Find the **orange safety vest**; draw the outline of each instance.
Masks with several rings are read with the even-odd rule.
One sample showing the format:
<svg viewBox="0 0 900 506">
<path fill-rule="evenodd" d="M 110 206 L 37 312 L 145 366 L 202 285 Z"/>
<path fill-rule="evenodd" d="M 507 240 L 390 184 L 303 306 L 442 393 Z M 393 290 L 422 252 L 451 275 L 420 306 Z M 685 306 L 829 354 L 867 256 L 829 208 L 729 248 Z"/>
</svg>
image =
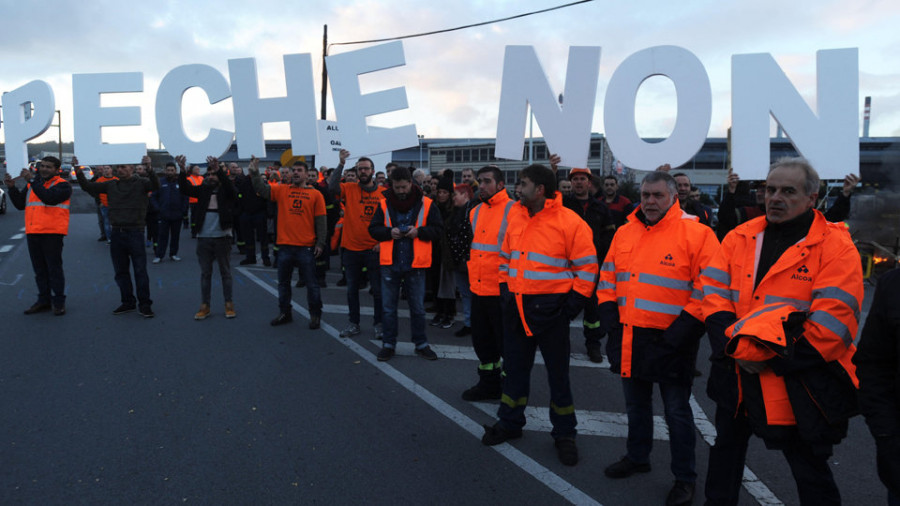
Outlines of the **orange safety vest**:
<svg viewBox="0 0 900 506">
<path fill-rule="evenodd" d="M 860 256 L 845 226 L 827 222 L 821 212 L 814 211 L 815 217 L 806 237 L 786 250 L 754 288 L 756 268 L 767 223 L 764 216 L 749 221 L 730 232 L 724 239 L 720 250 L 702 273 L 704 298 L 702 308 L 706 316 L 724 311 L 734 313 L 739 320 L 725 331 L 729 341 L 725 351 L 735 359 L 761 361 L 774 357 L 777 349 L 786 346 L 782 322 L 791 313 L 801 311 L 809 314 L 803 325 L 803 338 L 816 349 L 825 362 L 838 362 L 855 386 L 859 385 L 851 359 L 856 349 L 853 344 L 858 328 L 859 314 L 864 291 Z M 794 425 L 796 421 L 783 378 L 775 375 L 770 367 L 759 374 L 768 425 Z"/>
<path fill-rule="evenodd" d="M 508 214 L 514 203 L 505 190 L 500 190 L 487 201 L 480 203 L 469 211 L 469 220 L 472 226 L 473 236 L 469 260 L 467 264 L 471 292 L 481 296 L 499 296 L 499 267 L 501 262 L 500 255 L 501 248 L 508 224 Z"/>
<path fill-rule="evenodd" d="M 29 187 L 26 198 L 25 217 L 26 234 L 56 234 L 67 235 L 69 222 L 70 199 L 56 205 L 48 205 L 42 202 Z M 66 181 L 59 176 L 55 176 L 43 184 L 45 189 Z"/>
<path fill-rule="evenodd" d="M 597 289 L 598 303 L 616 302 L 622 329 L 621 377 L 631 377 L 633 328 L 667 329 L 684 310 L 702 322 L 703 316 L 701 310 L 702 286 L 699 280 L 701 269 L 707 265 L 718 249 L 719 244 L 711 228 L 699 223 L 698 218 L 683 211 L 677 200 L 661 220 L 652 226 L 645 225 L 637 216 L 637 211 L 631 213 L 626 224 L 617 230 L 600 270 L 600 279 Z"/>
<path fill-rule="evenodd" d="M 547 199 L 543 209 L 531 217 L 526 207 L 520 203 L 514 204 L 509 212 L 507 229 L 500 252 L 499 281 L 507 284 L 509 291 L 514 295 L 526 335 L 531 336 L 531 331 L 525 319 L 522 299 L 523 295 L 568 293 L 573 290 L 589 298 L 596 286 L 598 270 L 596 251 L 590 226 L 571 210 L 563 206 L 561 195 L 558 191 L 554 199 Z"/>
<path fill-rule="evenodd" d="M 413 241 L 413 257 L 412 268 L 427 268 L 431 266 L 432 262 L 432 244 L 416 237 Z M 394 240 L 380 242 L 380 265 L 393 265 L 393 248 Z M 416 220 L 416 228 L 421 227 L 426 225 L 427 217 L 431 206 L 432 200 L 427 197 L 422 197 L 422 204 Z M 382 199 L 380 203 L 381 208 L 384 215 L 384 227 L 393 228 L 388 210 L 386 200 Z"/>
<path fill-rule="evenodd" d="M 109 206 L 108 201 L 108 193 L 99 193 L 98 197 L 102 206 L 107 207 Z M 119 179 L 116 177 L 109 177 L 101 176 L 95 181 L 99 183 L 115 180 Z"/>
<path fill-rule="evenodd" d="M 198 186 L 202 185 L 203 181 L 203 177 L 198 175 L 190 175 L 186 177 L 192 186 Z M 198 203 L 198 197 L 189 197 L 189 204 L 193 204 Z"/>
</svg>

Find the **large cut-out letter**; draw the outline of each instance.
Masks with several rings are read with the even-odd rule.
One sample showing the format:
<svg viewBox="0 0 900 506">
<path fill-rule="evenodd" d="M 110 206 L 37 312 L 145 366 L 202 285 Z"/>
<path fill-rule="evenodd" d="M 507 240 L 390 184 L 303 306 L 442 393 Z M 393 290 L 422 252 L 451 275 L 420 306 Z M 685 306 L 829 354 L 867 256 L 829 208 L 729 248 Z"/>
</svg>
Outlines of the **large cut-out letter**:
<svg viewBox="0 0 900 506">
<path fill-rule="evenodd" d="M 616 157 L 627 166 L 642 170 L 653 170 L 664 163 L 676 167 L 690 160 L 702 147 L 707 137 L 711 120 L 711 89 L 707 73 L 698 58 L 688 50 L 674 46 L 658 46 L 639 51 L 625 59 L 616 70 L 611 78 L 604 103 L 604 124 L 610 148 Z M 637 131 L 634 112 L 637 94 L 641 84 L 647 79 L 658 74 L 671 80 L 675 87 L 677 104 L 676 121 L 672 134 L 666 139 L 657 143 L 649 143 L 640 138 Z"/>
<path fill-rule="evenodd" d="M 592 117 L 595 105 L 601 51 L 601 47 L 570 47 L 568 60 L 563 104 L 559 104 L 532 46 L 507 46 L 504 60 L 495 152 L 495 157 L 516 160 L 522 160 L 527 109 L 525 104 L 530 104 L 550 152 L 559 154 L 562 165 L 574 167 L 587 167 L 590 145 Z"/>
<path fill-rule="evenodd" d="M 734 55 L 732 61 L 732 167 L 745 179 L 765 179 L 770 165 L 770 114 L 780 124 L 797 151 L 809 160 L 823 179 L 841 179 L 848 173 L 859 173 L 859 84 L 858 49 L 823 50 L 817 52 L 817 96 L 816 113 L 812 111 L 770 54 Z"/>
</svg>

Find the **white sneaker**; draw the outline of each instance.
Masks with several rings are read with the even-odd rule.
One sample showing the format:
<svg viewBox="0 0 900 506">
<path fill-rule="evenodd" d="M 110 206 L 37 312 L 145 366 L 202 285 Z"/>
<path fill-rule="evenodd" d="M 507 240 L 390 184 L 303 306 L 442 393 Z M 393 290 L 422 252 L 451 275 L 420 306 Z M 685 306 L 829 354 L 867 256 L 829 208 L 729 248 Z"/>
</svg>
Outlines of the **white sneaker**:
<svg viewBox="0 0 900 506">
<path fill-rule="evenodd" d="M 158 257 L 157 257 L 152 260 L 153 265 L 154 264 L 159 264 L 162 260 L 162 258 Z"/>
<path fill-rule="evenodd" d="M 180 257 L 176 255 L 172 255 L 170 258 L 174 261 L 179 262 L 177 261 L 181 261 L 181 259 Z"/>
</svg>

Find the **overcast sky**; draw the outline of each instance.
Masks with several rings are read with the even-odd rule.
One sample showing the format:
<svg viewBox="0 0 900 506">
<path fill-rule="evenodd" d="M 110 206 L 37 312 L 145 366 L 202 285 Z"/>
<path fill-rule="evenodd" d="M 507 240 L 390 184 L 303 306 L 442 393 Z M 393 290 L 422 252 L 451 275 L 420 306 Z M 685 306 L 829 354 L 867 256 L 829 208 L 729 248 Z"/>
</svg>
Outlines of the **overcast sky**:
<svg viewBox="0 0 900 506">
<path fill-rule="evenodd" d="M 645 1 L 621 2 L 599 0 L 512 21 L 403 41 L 407 66 L 366 76 L 362 81 L 363 93 L 404 85 L 411 109 L 371 119 L 370 124 L 387 127 L 415 122 L 418 133 L 427 137 L 495 137 L 504 46 L 533 44 L 555 91 L 563 91 L 569 45 L 602 46 L 598 93 L 592 131 L 603 132 L 602 110 L 607 84 L 618 63 L 635 52 L 656 45 L 678 45 L 696 54 L 708 72 L 714 100 L 709 136 L 723 136 L 730 122 L 731 55 L 770 52 L 809 103 L 815 104 L 815 52 L 822 49 L 855 47 L 859 49 L 861 115 L 863 96 L 873 96 L 871 136 L 900 136 L 900 1 Z M 490 20 L 560 5 L 565 0 L 467 0 L 436 2 L 422 0 L 244 1 L 142 2 L 53 0 L 44 2 L 2 0 L 3 28 L 0 32 L 0 91 L 10 91 L 38 78 L 51 84 L 62 116 L 63 139 L 72 140 L 72 73 L 143 72 L 144 93 L 105 97 L 102 105 L 141 105 L 143 126 L 108 129 L 103 139 L 114 142 L 142 142 L 157 148 L 154 114 L 155 93 L 161 79 L 174 67 L 190 63 L 208 64 L 228 76 L 228 59 L 256 57 L 262 95 L 275 96 L 284 94 L 282 54 L 312 53 L 315 87 L 321 87 L 323 25 L 327 24 L 330 43 L 405 35 Z M 651 78 L 641 89 L 635 114 L 641 136 L 665 136 L 671 132 L 677 110 L 673 86 L 663 78 Z M 186 129 L 196 139 L 202 139 L 210 126 L 233 130 L 230 99 L 210 107 L 203 93 L 195 89 L 187 94 L 184 109 Z M 284 139 L 289 135 L 284 125 L 265 127 L 266 139 Z M 365 46 L 334 46 L 332 55 Z M 55 127 L 40 139 L 56 139 Z M 335 119 L 331 103 L 327 104 L 329 119 Z"/>
</svg>

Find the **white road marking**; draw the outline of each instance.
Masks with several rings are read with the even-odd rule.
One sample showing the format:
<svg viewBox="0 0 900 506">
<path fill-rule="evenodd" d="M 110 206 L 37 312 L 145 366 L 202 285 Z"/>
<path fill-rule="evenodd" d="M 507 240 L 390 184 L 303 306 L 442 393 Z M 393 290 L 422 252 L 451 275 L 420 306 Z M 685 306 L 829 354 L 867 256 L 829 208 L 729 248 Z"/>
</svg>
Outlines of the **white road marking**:
<svg viewBox="0 0 900 506">
<path fill-rule="evenodd" d="M 743 476 L 743 487 L 756 499 L 758 503 L 767 506 L 783 506 L 783 502 L 749 469 L 745 464 Z M 702 408 L 697 402 L 692 394 L 690 401 L 694 417 L 695 425 L 703 438 L 710 446 L 714 446 L 716 435 L 716 430 L 714 424 L 710 422 Z"/>
<path fill-rule="evenodd" d="M 440 358 L 478 361 L 478 359 L 472 347 L 470 346 L 462 346 L 429 344 L 430 346 Z M 603 363 L 594 363 L 589 360 L 585 354 L 579 353 L 571 353 L 570 365 L 577 367 L 600 368 L 608 369 L 610 366 L 605 357 Z M 415 356 L 415 347 L 413 343 L 403 342 L 398 342 L 396 346 L 396 354 L 404 356 Z M 544 364 L 542 356 L 538 353 L 535 358 L 535 364 Z M 380 342 L 376 340 L 370 340 L 374 345 L 381 347 Z"/>
<path fill-rule="evenodd" d="M 622 413 L 576 409 L 578 436 L 584 435 L 626 438 L 628 429 L 627 415 Z M 549 408 L 538 406 L 534 407 L 528 406 L 525 411 L 526 421 L 525 430 L 548 433 L 553 428 L 549 418 Z M 653 416 L 654 431 L 653 436 L 656 440 L 667 441 L 669 437 L 666 422 L 662 416 Z M 471 403 L 489 415 L 496 416 L 498 403 L 475 402 Z"/>
<path fill-rule="evenodd" d="M 352 339 L 339 338 L 339 331 L 323 321 L 320 328 L 336 341 L 350 349 L 367 362 L 375 367 L 476 438 L 480 439 L 483 433 L 482 426 L 405 375 L 385 362 L 378 362 L 375 354 Z M 496 451 L 549 488 L 573 504 L 586 505 L 597 505 L 601 504 L 576 487 L 508 443 L 504 443 L 489 448 Z M 259 278 L 243 267 L 238 267 L 237 270 L 266 291 L 277 297 L 277 289 Z M 309 318 L 308 310 L 292 300 L 292 308 L 304 317 Z"/>
<path fill-rule="evenodd" d="M 5 253 L 13 249 L 13 246 L 11 245 L 3 245 L 5 246 L 0 246 L 0 253 Z"/>
<path fill-rule="evenodd" d="M 623 413 L 581 410 L 576 409 L 579 434 L 627 438 L 627 415 Z M 408 385 L 391 374 L 387 374 L 427 402 L 440 412 L 480 439 L 483 430 L 478 425 L 473 433 L 467 425 L 473 421 L 429 392 L 424 391 L 452 411 L 453 417 L 418 393 L 425 389 L 395 369 L 389 368 L 411 385 Z M 749 467 L 744 466 L 743 486 L 758 503 L 764 506 L 784 506 L 783 502 L 755 475 Z M 695 426 L 707 445 L 713 446 L 716 438 L 716 429 L 692 394 L 690 400 Z M 549 432 L 552 428 L 547 409 L 528 406 L 526 410 L 526 430 Z M 478 360 L 471 346 L 461 346 L 429 344 L 437 355 L 445 359 Z M 323 322 L 322 329 L 328 327 L 328 333 L 378 367 L 387 365 L 376 360 L 373 354 L 364 348 L 350 345 L 353 340 L 340 338 L 338 332 L 332 327 Z M 585 354 L 571 353 L 571 366 L 608 369 L 610 365 L 606 357 L 602 363 L 592 363 Z M 511 456 L 500 451 L 500 447 L 509 447 L 523 458 L 531 462 L 568 486 L 566 482 L 539 464 L 507 444 L 492 447 L 538 479 L 544 481 Z M 663 416 L 654 416 L 654 439 L 668 441 L 668 430 Z M 415 356 L 414 343 L 398 342 L 396 346 L 396 354 L 402 356 Z M 249 273 L 245 267 L 238 267 L 241 271 L 256 283 L 277 297 L 277 289 Z M 323 313 L 336 314 L 348 314 L 348 305 L 323 304 Z M 472 403 L 481 410 L 492 416 L 496 415 L 497 405 L 492 403 Z M 360 316 L 372 316 L 375 310 L 370 306 L 360 306 Z M 293 308 L 308 319 L 308 311 L 297 303 L 292 301 Z M 409 310 L 398 309 L 398 318 L 409 318 Z M 543 364 L 543 358 L 538 354 L 535 359 L 535 364 Z M 374 344 L 380 346 L 380 341 L 370 340 Z M 568 498 L 549 484 L 547 486 Z M 465 419 L 461 422 L 456 419 L 456 415 Z M 581 327 L 573 322 L 572 327 Z M 461 315 L 457 315 L 457 320 L 461 320 Z M 585 504 L 578 500 L 575 504 Z"/>
<path fill-rule="evenodd" d="M 10 239 L 15 240 L 21 239 L 25 236 L 24 235 L 23 233 L 12 235 Z"/>
<path fill-rule="evenodd" d="M 10 283 L 0 281 L 0 285 L 8 286 L 12 286 L 16 284 L 23 276 L 22 274 L 17 274 L 15 278 L 12 282 L 8 282 Z"/>
</svg>

